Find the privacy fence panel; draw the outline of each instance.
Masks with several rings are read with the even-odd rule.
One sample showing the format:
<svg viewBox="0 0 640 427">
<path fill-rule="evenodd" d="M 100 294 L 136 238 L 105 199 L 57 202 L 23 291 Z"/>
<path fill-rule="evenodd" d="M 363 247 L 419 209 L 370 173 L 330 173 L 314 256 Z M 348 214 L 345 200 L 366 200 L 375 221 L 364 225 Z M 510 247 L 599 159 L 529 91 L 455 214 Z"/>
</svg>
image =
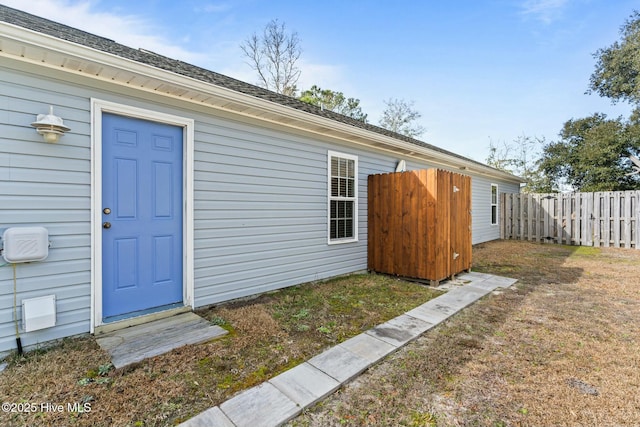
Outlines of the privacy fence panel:
<svg viewBox="0 0 640 427">
<path fill-rule="evenodd" d="M 531 194 L 501 194 L 501 238 L 584 246 L 633 248 L 640 249 L 638 234 L 640 230 L 640 191 L 620 191 L 614 192 Z"/>
</svg>

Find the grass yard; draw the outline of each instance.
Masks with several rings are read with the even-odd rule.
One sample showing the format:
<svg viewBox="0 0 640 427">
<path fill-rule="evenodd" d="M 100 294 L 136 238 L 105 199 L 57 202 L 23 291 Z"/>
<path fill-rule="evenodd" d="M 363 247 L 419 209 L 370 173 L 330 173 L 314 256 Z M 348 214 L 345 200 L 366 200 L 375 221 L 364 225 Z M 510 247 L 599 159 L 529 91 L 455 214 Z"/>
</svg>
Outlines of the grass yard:
<svg viewBox="0 0 640 427">
<path fill-rule="evenodd" d="M 32 352 L 23 357 L 9 357 L 9 367 L 0 374 L 0 389 L 3 402 L 14 402 L 24 413 L 0 412 L 0 426 L 172 426 L 228 399 L 240 390 L 256 385 L 310 358 L 327 348 L 400 314 L 440 294 L 431 288 L 385 276 L 363 274 L 303 285 L 264 295 L 248 301 L 233 303 L 202 311 L 197 313 L 231 332 L 222 339 L 206 344 L 185 347 L 119 370 L 114 370 L 109 363 L 109 359 L 92 337 L 69 339 L 50 349 Z M 81 407 L 86 403 L 91 412 L 69 411 L 66 404 L 77 404 Z M 52 411 L 58 405 L 63 405 L 63 411 Z"/>
<path fill-rule="evenodd" d="M 296 426 L 640 426 L 640 251 L 544 245 L 511 241 L 496 241 L 474 247 L 474 270 L 517 278 L 521 281 L 509 290 L 497 291 L 434 328 L 289 424 Z M 0 388 L 4 402 L 35 404 L 90 403 L 91 412 L 60 412 L 0 413 L 0 426 L 171 426 L 229 398 L 238 391 L 260 383 L 335 344 L 425 302 L 439 293 L 429 288 L 379 275 L 357 275 L 301 286 L 198 312 L 231 332 L 226 338 L 206 344 L 186 347 L 120 370 L 114 370 L 92 337 L 69 339 L 50 349 L 9 358 L 9 367 L 0 374 Z"/>
<path fill-rule="evenodd" d="M 640 251 L 537 244 L 513 241 L 497 241 L 474 247 L 474 270 L 518 278 L 520 282 L 510 289 L 496 292 L 438 326 L 373 368 L 340 391 L 291 422 L 290 426 L 522 426 L 639 426 L 640 420 Z"/>
</svg>

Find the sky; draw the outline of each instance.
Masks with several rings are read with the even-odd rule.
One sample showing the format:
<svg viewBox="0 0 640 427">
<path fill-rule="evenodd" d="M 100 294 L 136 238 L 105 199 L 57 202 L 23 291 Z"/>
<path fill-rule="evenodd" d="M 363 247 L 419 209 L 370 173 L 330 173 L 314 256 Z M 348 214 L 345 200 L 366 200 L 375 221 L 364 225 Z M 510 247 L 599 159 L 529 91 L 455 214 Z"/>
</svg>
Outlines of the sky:
<svg viewBox="0 0 640 427">
<path fill-rule="evenodd" d="M 254 33 L 260 33 L 269 21 L 275 19 L 285 24 L 287 31 L 297 32 L 302 50 L 298 88 L 303 90 L 315 85 L 357 98 L 370 123 L 377 124 L 388 100 L 399 99 L 410 102 L 421 115 L 417 123 L 426 129 L 420 140 L 479 161 L 486 161 L 490 145 L 511 144 L 520 137 L 543 138 L 548 142 L 556 141 L 564 123 L 569 119 L 586 117 L 598 111 L 612 117 L 629 116 L 630 106 L 586 93 L 595 64 L 593 53 L 620 40 L 620 28 L 635 9 L 640 11 L 640 0 L 322 0 L 29 0 L 0 0 L 2 4 L 78 28 L 105 37 L 134 48 L 143 48 L 254 84 L 258 82 L 256 72 L 250 68 L 240 48 L 241 43 Z"/>
</svg>

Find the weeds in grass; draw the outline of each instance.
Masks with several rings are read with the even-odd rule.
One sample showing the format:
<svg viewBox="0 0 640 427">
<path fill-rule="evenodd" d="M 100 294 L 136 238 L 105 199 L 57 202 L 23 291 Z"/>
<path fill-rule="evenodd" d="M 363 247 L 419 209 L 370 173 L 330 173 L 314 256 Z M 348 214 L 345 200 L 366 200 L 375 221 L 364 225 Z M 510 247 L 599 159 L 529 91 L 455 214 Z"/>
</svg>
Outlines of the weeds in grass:
<svg viewBox="0 0 640 427">
<path fill-rule="evenodd" d="M 298 313 L 297 313 L 291 316 L 298 320 L 306 318 L 309 316 L 309 310 L 305 308 L 301 308 Z"/>
<path fill-rule="evenodd" d="M 85 386 L 93 383 L 101 385 L 110 383 L 111 379 L 107 377 L 108 373 L 113 369 L 113 365 L 110 363 L 100 364 L 97 369 L 92 369 L 87 372 L 85 377 L 84 377 L 77 381 L 79 385 Z"/>
<path fill-rule="evenodd" d="M 410 413 L 410 419 L 408 425 L 411 427 L 437 427 L 437 417 L 433 414 L 429 412 L 425 412 L 415 410 Z"/>
</svg>

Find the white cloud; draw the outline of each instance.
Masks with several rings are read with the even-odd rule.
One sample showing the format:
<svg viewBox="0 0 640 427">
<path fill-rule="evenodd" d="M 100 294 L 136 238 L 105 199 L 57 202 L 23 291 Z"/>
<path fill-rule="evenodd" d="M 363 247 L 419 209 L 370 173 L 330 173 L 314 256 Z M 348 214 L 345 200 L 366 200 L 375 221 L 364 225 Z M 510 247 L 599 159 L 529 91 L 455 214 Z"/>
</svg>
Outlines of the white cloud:
<svg viewBox="0 0 640 427">
<path fill-rule="evenodd" d="M 309 89 L 312 85 L 316 85 L 324 89 L 343 92 L 348 97 L 353 97 L 349 86 L 345 87 L 345 82 L 342 67 L 333 65 L 312 63 L 308 62 L 301 58 L 298 64 L 301 70 L 301 76 L 298 83 L 298 88 L 304 90 Z"/>
<path fill-rule="evenodd" d="M 21 0 L 3 0 L 4 5 L 17 9 L 104 37 L 133 48 L 142 48 L 173 58 L 189 62 L 201 62 L 205 59 L 205 55 L 190 51 L 162 37 L 162 32 L 150 21 L 140 16 L 95 11 L 95 1 L 43 0 L 32 0 L 28 2 Z"/>
<path fill-rule="evenodd" d="M 529 16 L 539 20 L 546 24 L 549 24 L 559 18 L 564 8 L 567 4 L 569 0 L 526 0 L 521 7 L 521 13 L 525 16 Z"/>
</svg>

